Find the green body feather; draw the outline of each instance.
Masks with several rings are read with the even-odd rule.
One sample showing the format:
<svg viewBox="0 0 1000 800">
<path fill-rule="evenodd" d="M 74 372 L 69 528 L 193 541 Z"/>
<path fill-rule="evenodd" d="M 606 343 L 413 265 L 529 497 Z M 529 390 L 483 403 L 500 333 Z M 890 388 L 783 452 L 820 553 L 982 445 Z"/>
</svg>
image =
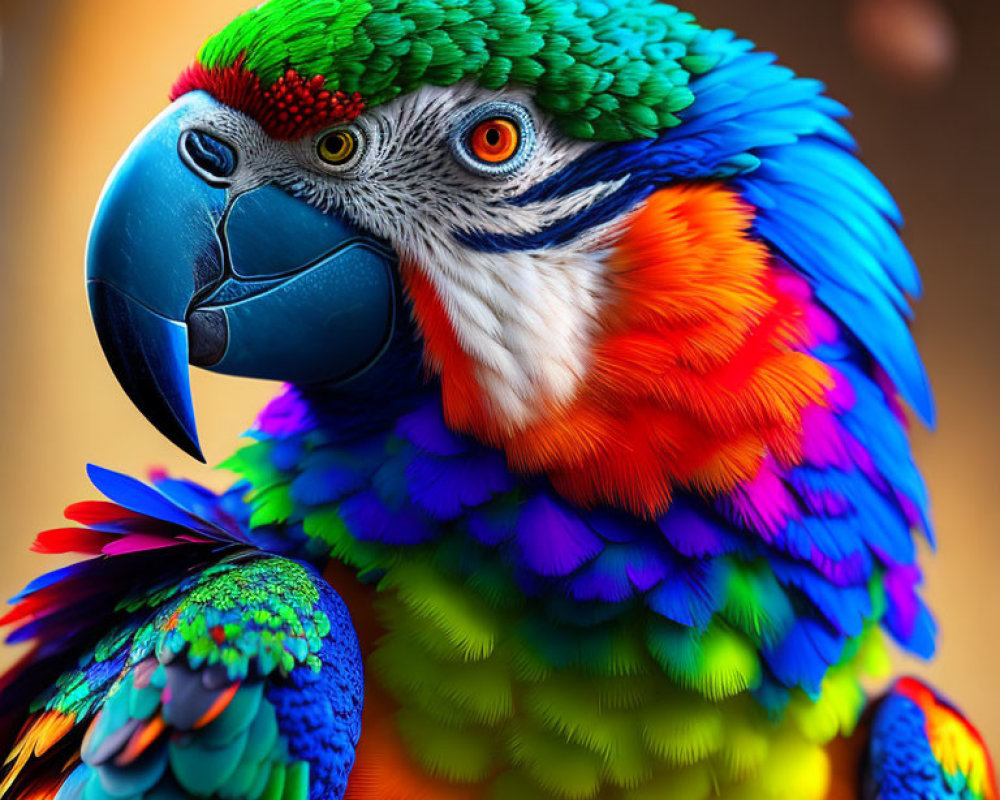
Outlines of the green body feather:
<svg viewBox="0 0 1000 800">
<path fill-rule="evenodd" d="M 508 568 L 460 529 L 430 544 L 398 548 L 354 538 L 334 503 L 311 506 L 274 500 L 289 495 L 298 468 L 286 473 L 275 466 L 271 442 L 263 440 L 241 450 L 226 464 L 254 486 L 247 499 L 258 511 L 260 523 L 298 526 L 378 589 L 375 611 L 385 631 L 366 663 L 369 682 L 377 683 L 398 705 L 397 728 L 412 757 L 433 776 L 459 784 L 487 783 L 493 800 L 580 800 L 597 797 L 618 800 L 728 798 L 808 800 L 825 794 L 829 769 L 825 748 L 834 738 L 851 735 L 866 702 L 861 677 L 885 674 L 888 667 L 882 634 L 874 620 L 827 675 L 816 698 L 796 688 L 784 712 L 771 718 L 751 693 L 760 686 L 762 646 L 791 623 L 793 611 L 765 563 L 732 562 L 726 585 L 727 604 L 704 633 L 666 621 L 639 605 L 607 622 L 576 627 L 552 622 L 550 610 L 524 596 Z M 875 580 L 870 590 L 881 616 L 882 586 Z"/>
</svg>

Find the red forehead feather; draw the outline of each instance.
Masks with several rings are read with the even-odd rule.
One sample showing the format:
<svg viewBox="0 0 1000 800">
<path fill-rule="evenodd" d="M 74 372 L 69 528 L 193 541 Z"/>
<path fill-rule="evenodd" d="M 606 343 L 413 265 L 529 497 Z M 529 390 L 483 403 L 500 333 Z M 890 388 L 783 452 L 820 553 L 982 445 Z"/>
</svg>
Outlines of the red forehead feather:
<svg viewBox="0 0 1000 800">
<path fill-rule="evenodd" d="M 348 94 L 338 91 L 332 92 L 326 89 L 324 76 L 317 75 L 306 81 L 294 70 L 289 70 L 269 87 L 264 88 L 258 75 L 245 67 L 242 57 L 229 67 L 209 69 L 200 64 L 193 65 L 184 71 L 170 92 L 172 101 L 192 91 L 203 90 L 220 102 L 246 114 L 258 122 L 269 136 L 276 139 L 289 140 L 311 135 L 329 126 L 354 119 L 363 111 L 364 104 L 360 93 Z"/>
</svg>

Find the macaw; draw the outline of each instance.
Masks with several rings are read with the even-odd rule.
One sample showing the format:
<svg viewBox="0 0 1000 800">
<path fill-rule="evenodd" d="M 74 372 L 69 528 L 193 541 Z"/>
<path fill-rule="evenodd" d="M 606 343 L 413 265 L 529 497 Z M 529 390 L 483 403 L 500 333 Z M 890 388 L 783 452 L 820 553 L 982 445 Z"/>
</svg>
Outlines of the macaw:
<svg viewBox="0 0 1000 800">
<path fill-rule="evenodd" d="M 238 479 L 221 495 L 162 473 L 143 481 L 93 466 L 89 477 L 106 498 L 69 507 L 71 526 L 41 533 L 34 550 L 88 557 L 31 582 L 2 621 L 30 650 L 0 684 L 0 796 L 5 800 L 434 800 L 733 799 L 996 800 L 997 788 L 984 742 L 960 713 L 926 685 L 907 678 L 870 703 L 862 681 L 887 675 L 887 640 L 923 657 L 934 651 L 935 625 L 920 595 L 916 540 L 932 537 L 925 489 L 910 453 L 904 404 L 932 424 L 932 393 L 907 325 L 919 275 L 899 236 L 900 210 L 856 155 L 841 104 L 729 31 L 702 28 L 690 14 L 652 0 L 272 0 L 244 14 L 208 41 L 173 89 L 172 102 L 140 135 L 112 173 L 98 205 L 87 252 L 87 287 L 97 333 L 113 372 L 134 403 L 167 438 L 201 459 L 187 366 L 286 383 L 226 466 Z"/>
</svg>

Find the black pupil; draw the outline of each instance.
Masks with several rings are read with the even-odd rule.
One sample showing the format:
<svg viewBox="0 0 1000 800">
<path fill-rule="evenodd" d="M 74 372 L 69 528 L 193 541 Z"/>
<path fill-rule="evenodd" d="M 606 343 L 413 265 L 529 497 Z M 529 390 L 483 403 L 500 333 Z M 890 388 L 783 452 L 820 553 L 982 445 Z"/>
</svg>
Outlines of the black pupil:
<svg viewBox="0 0 1000 800">
<path fill-rule="evenodd" d="M 327 142 L 327 148 L 330 154 L 335 157 L 342 157 L 346 154 L 345 152 L 349 147 L 349 141 L 347 135 L 342 132 L 338 132 L 330 135 Z"/>
<path fill-rule="evenodd" d="M 487 143 L 491 146 L 496 146 L 500 141 L 500 132 L 495 128 L 490 128 L 486 133 L 485 138 Z"/>
</svg>

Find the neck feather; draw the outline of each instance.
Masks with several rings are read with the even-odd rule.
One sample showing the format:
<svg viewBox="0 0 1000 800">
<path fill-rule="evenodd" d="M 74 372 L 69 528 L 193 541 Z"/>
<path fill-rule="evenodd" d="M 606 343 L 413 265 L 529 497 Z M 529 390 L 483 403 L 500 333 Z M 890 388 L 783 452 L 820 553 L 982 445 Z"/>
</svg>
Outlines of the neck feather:
<svg viewBox="0 0 1000 800">
<path fill-rule="evenodd" d="M 768 457 L 788 467 L 801 461 L 803 416 L 810 408 L 826 406 L 834 382 L 827 367 L 807 353 L 830 323 L 813 303 L 807 286 L 751 236 L 752 210 L 732 192 L 717 185 L 667 189 L 654 194 L 635 216 L 607 260 L 608 296 L 582 379 L 570 400 L 543 408 L 528 425 L 514 425 L 494 408 L 482 384 L 480 366 L 461 344 L 435 286 L 417 268 L 405 271 L 406 287 L 424 344 L 426 365 L 439 378 L 447 425 L 504 451 L 511 467 L 524 475 L 545 474 L 562 495 L 582 505 L 609 504 L 652 518 L 666 510 L 678 487 L 716 497 L 755 477 Z"/>
</svg>

